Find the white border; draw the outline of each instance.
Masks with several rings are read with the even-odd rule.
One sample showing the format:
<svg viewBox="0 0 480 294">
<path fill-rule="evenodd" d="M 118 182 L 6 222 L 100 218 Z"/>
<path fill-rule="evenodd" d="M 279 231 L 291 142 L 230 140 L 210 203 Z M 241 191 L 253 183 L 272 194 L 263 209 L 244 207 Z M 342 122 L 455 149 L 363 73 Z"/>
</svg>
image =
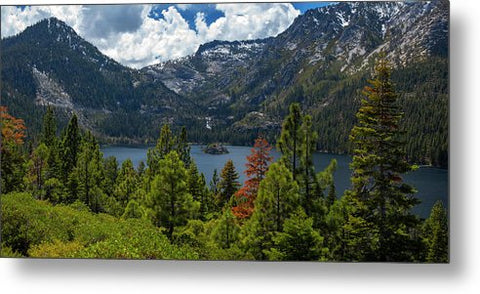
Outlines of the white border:
<svg viewBox="0 0 480 294">
<path fill-rule="evenodd" d="M 36 260 L 0 259 L 0 293 L 140 293 L 144 292 L 157 293 L 242 293 L 249 292 L 280 293 L 420 293 L 480 293 L 480 259 L 479 226 L 480 196 L 478 185 L 480 174 L 479 169 L 480 99 L 479 95 L 480 77 L 478 73 L 480 49 L 479 27 L 480 1 L 452 0 L 450 25 L 451 39 L 451 63 L 450 150 L 451 264 L 447 265 L 290 263 L 151 261 L 67 260 Z M 124 1 L 114 0 L 101 3 L 139 2 L 143 3 L 152 2 L 134 0 Z M 75 1 L 32 1 L 51 4 Z M 18 4 L 18 1 L 8 1 L 0 0 L 0 4 Z M 191 3 L 205 1 L 182 1 Z M 87 3 L 98 3 L 92 0 Z"/>
</svg>

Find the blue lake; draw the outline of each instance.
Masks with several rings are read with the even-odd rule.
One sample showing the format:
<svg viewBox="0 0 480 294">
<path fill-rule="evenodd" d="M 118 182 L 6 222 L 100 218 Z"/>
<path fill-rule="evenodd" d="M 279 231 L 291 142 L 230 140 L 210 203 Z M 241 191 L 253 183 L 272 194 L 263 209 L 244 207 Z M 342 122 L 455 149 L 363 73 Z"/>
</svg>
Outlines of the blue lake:
<svg viewBox="0 0 480 294">
<path fill-rule="evenodd" d="M 416 195 L 422 202 L 413 209 L 413 212 L 422 217 L 428 217 L 432 207 L 437 200 L 441 200 L 447 208 L 448 206 L 448 170 L 429 167 L 422 167 L 415 171 L 404 176 L 405 181 L 415 187 L 419 191 Z M 246 179 L 243 173 L 245 169 L 246 156 L 250 154 L 251 147 L 237 146 L 227 146 L 230 153 L 226 154 L 218 155 L 205 154 L 202 150 L 200 145 L 191 145 L 191 154 L 195 161 L 200 172 L 204 173 L 208 183 L 209 182 L 215 169 L 220 172 L 227 160 L 231 159 L 239 173 L 241 183 Z M 341 155 L 321 153 L 314 153 L 314 163 L 317 171 L 323 170 L 334 157 L 337 161 L 337 169 L 335 173 L 335 183 L 338 196 L 342 195 L 343 191 L 350 187 L 350 181 L 351 171 L 348 166 L 351 161 L 351 157 L 347 155 Z M 146 155 L 148 147 L 107 146 L 102 148 L 104 157 L 115 156 L 120 163 L 129 158 L 130 158 L 136 167 L 142 161 L 146 162 Z M 272 149 L 272 154 L 275 160 L 279 158 L 280 154 Z"/>
</svg>

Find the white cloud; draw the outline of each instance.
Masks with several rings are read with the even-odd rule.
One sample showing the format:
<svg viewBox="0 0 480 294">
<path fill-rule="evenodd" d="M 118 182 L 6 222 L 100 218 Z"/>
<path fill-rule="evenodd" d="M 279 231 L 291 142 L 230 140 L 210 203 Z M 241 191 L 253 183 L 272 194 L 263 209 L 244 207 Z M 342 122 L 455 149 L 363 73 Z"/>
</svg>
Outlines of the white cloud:
<svg viewBox="0 0 480 294">
<path fill-rule="evenodd" d="M 220 18 L 209 26 L 208 30 L 210 34 L 217 34 L 216 38 L 224 40 L 231 40 L 250 39 L 263 38 L 271 36 L 275 36 L 284 31 L 300 13 L 290 3 L 262 3 L 258 4 L 217 4 L 216 7 L 225 14 L 225 18 Z"/>
<path fill-rule="evenodd" d="M 177 4 L 175 5 L 179 10 L 183 10 L 181 11 L 185 10 L 190 9 L 188 8 L 192 7 L 193 4 Z"/>
<path fill-rule="evenodd" d="M 55 16 L 60 19 L 61 19 L 71 26 L 76 30 L 78 30 L 78 24 L 81 19 L 81 14 L 82 6 L 74 5 L 67 5 L 63 6 L 26 6 L 23 10 L 14 6 L 1 6 L 1 29 L 2 27 L 1 36 L 4 37 L 14 35 L 22 31 L 27 27 L 47 17 Z"/>
<path fill-rule="evenodd" d="M 125 65 L 137 68 L 163 61 L 193 54 L 201 44 L 215 40 L 238 40 L 262 38 L 277 35 L 286 29 L 300 13 L 290 4 L 283 3 L 277 4 L 272 3 L 256 4 L 217 4 L 216 8 L 225 14 L 207 26 L 203 13 L 198 13 L 195 21 L 196 31 L 190 28 L 187 21 L 183 18 L 179 11 L 189 8 L 171 6 L 167 9 L 162 11 L 163 17 L 157 20 L 148 17 L 152 7 L 151 5 L 124 6 L 120 5 L 110 6 L 106 5 L 86 6 L 75 5 L 55 6 L 38 6 L 28 7 L 23 10 L 12 6 L 7 7 L 3 6 L 1 13 L 2 37 L 9 36 L 20 32 L 30 25 L 35 23 L 44 18 L 54 16 L 64 21 L 75 29 L 80 35 L 93 44 L 105 54 Z"/>
</svg>

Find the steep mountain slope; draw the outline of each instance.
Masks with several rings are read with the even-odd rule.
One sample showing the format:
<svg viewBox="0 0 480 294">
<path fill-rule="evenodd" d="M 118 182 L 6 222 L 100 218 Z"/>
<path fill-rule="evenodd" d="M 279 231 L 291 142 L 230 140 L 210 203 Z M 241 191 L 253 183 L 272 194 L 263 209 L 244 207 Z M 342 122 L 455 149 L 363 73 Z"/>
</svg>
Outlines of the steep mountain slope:
<svg viewBox="0 0 480 294">
<path fill-rule="evenodd" d="M 213 42 L 202 46 L 195 55 L 183 59 L 145 68 L 142 72 L 157 77 L 173 90 L 192 99 L 207 108 L 211 126 L 221 136 L 237 143 L 247 142 L 258 132 L 270 134 L 273 139 L 291 102 L 301 102 L 304 110 L 314 116 L 315 126 L 320 135 L 318 148 L 325 151 L 344 152 L 348 151 L 348 133 L 353 125 L 361 96 L 361 90 L 370 76 L 374 61 L 380 51 L 385 51 L 395 67 L 394 78 L 403 103 L 408 110 L 405 120 L 406 136 L 416 136 L 425 133 L 418 121 L 438 127 L 421 136 L 424 143 L 409 145 L 411 160 L 442 165 L 446 163 L 448 126 L 448 1 L 443 1 L 423 2 L 344 2 L 308 11 L 297 18 L 287 30 L 276 37 L 263 40 L 249 41 L 254 50 L 244 48 L 239 59 L 231 48 L 238 48 L 238 42 Z M 193 78 L 184 78 L 187 72 L 194 73 Z M 216 54 L 205 54 L 205 48 L 209 51 Z"/>
<path fill-rule="evenodd" d="M 79 115 L 80 121 L 84 126 L 104 137 L 128 137 L 134 139 L 145 137 L 145 133 L 152 129 L 152 125 L 144 122 L 150 120 L 159 124 L 163 121 L 182 121 L 191 120 L 188 114 L 196 109 L 193 103 L 179 96 L 159 82 L 155 82 L 148 77 L 141 75 L 137 71 L 123 66 L 103 54 L 76 34 L 74 30 L 58 19 L 50 18 L 33 25 L 18 35 L 2 40 L 2 89 L 3 103 L 9 106 L 14 114 L 27 120 L 27 124 L 35 129 L 44 110 L 39 106 L 54 105 L 65 120 L 68 113 L 75 112 Z"/>
<path fill-rule="evenodd" d="M 405 112 L 404 127 L 408 139 L 407 152 L 411 160 L 415 162 L 445 166 L 448 160 L 448 0 L 426 2 L 344 2 L 308 11 L 298 17 L 288 29 L 279 35 L 268 39 L 230 42 L 216 41 L 202 45 L 194 55 L 144 68 L 138 71 L 123 66 L 102 54 L 62 22 L 54 18 L 41 21 L 20 34 L 1 41 L 2 75 L 2 103 L 8 106 L 13 114 L 26 119 L 32 133 L 37 132 L 45 105 L 54 105 L 63 120 L 72 112 L 78 113 L 82 124 L 106 140 L 129 142 L 144 142 L 157 136 L 159 125 L 167 122 L 175 126 L 186 125 L 189 130 L 189 140 L 197 142 L 223 141 L 238 144 L 251 144 L 258 133 L 263 133 L 272 143 L 279 133 L 281 122 L 291 102 L 300 102 L 305 112 L 312 114 L 319 137 L 317 148 L 323 151 L 343 153 L 348 151 L 348 135 L 355 121 L 355 113 L 362 99 L 361 90 L 371 76 L 375 58 L 383 50 L 394 66 L 393 78 Z"/>
</svg>

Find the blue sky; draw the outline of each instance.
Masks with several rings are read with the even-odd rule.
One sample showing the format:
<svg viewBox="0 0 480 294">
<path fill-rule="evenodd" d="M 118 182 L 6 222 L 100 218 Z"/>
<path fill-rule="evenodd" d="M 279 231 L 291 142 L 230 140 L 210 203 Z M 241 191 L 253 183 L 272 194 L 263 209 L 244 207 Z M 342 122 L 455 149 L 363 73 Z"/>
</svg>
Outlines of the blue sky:
<svg viewBox="0 0 480 294">
<path fill-rule="evenodd" d="M 45 18 L 54 16 L 64 21 L 86 40 L 93 44 L 104 54 L 127 66 L 138 68 L 153 64 L 194 54 L 200 45 L 215 40 L 224 40 L 229 41 L 258 39 L 276 36 L 288 28 L 296 18 L 307 10 L 327 5 L 334 2 L 284 2 L 282 3 L 246 3 L 184 4 L 81 5 L 13 6 L 3 6 L 1 12 L 2 37 L 18 34 L 26 28 Z"/>
<path fill-rule="evenodd" d="M 329 5 L 333 3 L 334 2 L 292 2 L 293 6 L 297 9 L 301 11 L 302 14 L 306 11 L 310 9 L 312 9 Z"/>
<path fill-rule="evenodd" d="M 209 25 L 219 18 L 225 16 L 223 12 L 216 9 L 216 4 L 190 4 L 186 5 L 175 5 L 181 14 L 187 21 L 191 29 L 195 29 L 195 18 L 197 13 L 201 12 L 205 14 L 205 20 L 208 26 Z M 293 7 L 298 10 L 299 10 L 302 15 L 307 10 L 325 6 L 332 4 L 334 2 L 292 2 Z M 157 19 L 162 18 L 161 12 L 174 4 L 159 4 L 155 5 L 151 12 L 150 17 Z"/>
</svg>

